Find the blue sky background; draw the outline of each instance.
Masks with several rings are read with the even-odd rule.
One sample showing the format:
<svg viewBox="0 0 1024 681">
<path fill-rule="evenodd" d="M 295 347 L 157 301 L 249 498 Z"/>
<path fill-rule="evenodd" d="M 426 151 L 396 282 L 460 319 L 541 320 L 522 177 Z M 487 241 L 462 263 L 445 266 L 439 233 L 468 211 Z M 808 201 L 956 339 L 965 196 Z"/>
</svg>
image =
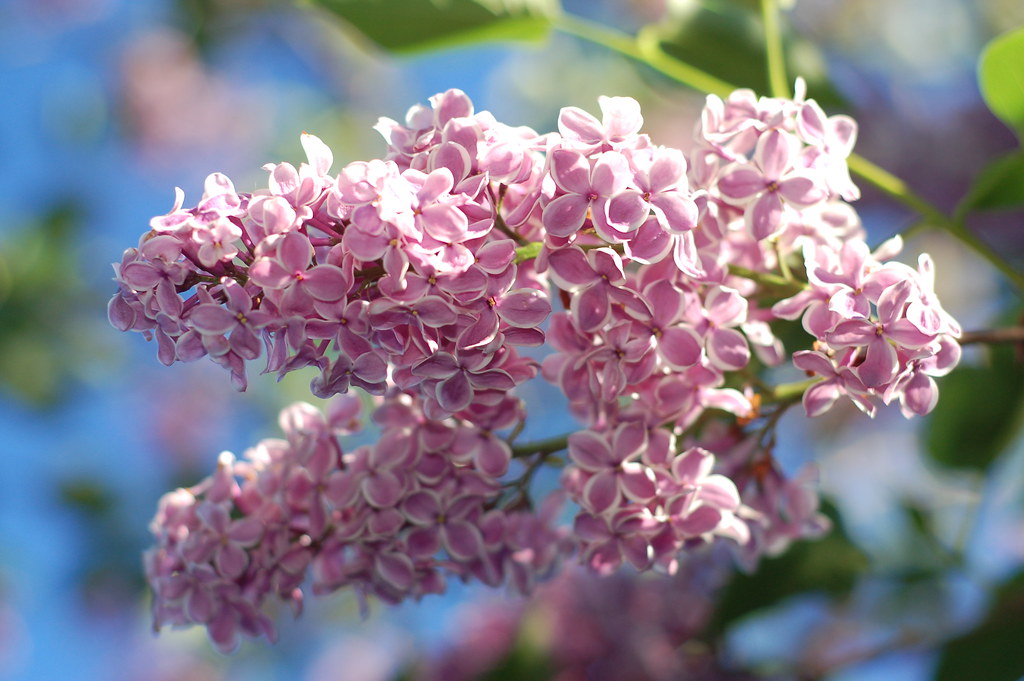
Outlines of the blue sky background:
<svg viewBox="0 0 1024 681">
<path fill-rule="evenodd" d="M 189 52 L 188 26 L 171 0 L 4 0 L 0 10 L 0 243 L 0 307 L 26 300 L 25 330 L 6 329 L 0 412 L 0 679 L 371 679 L 422 644 L 438 647 L 453 632 L 448 616 L 474 588 L 456 588 L 452 597 L 386 611 L 360 624 L 352 597 L 341 595 L 315 603 L 297 623 L 282 612 L 280 645 L 248 644 L 230 660 L 212 652 L 199 631 L 151 637 L 138 557 L 148 542 L 146 525 L 162 492 L 206 474 L 221 449 L 239 451 L 273 434 L 276 409 L 304 395 L 306 379 L 258 380 L 246 395 L 233 394 L 221 369 L 210 364 L 159 366 L 153 346 L 106 325 L 112 262 L 146 230 L 150 217 L 168 211 L 177 185 L 193 203 L 208 172 L 225 171 L 245 191 L 263 182 L 262 162 L 301 159 L 299 132 L 318 133 L 335 148 L 336 168 L 384 149 L 370 127 L 379 114 L 400 118 L 407 107 L 449 87 L 459 87 L 502 120 L 552 130 L 559 107 L 572 104 L 596 111 L 597 94 L 628 94 L 642 99 L 655 140 L 673 144 L 686 139 L 701 99 L 670 90 L 611 55 L 561 36 L 542 46 L 487 46 L 397 60 L 365 52 L 300 10 L 231 1 L 202 57 Z M 861 121 L 861 153 L 907 175 L 931 198 L 947 207 L 971 172 L 1013 143 L 1008 133 L 982 109 L 972 74 L 977 53 L 989 35 L 1013 25 L 1012 5 L 934 0 L 884 2 L 797 2 L 791 20 L 817 48 L 815 63 L 830 69 Z M 951 501 L 950 534 L 964 506 L 984 499 L 972 546 L 975 586 L 955 586 L 965 623 L 981 610 L 986 584 L 1024 561 L 1020 517 L 1021 446 L 1017 443 L 990 481 L 954 479 L 920 462 L 915 431 L 893 413 L 835 436 L 793 427 L 784 434 L 792 467 L 825 450 L 823 487 L 841 500 L 855 538 L 884 554 L 900 541 L 893 500 L 908 494 Z M 986 324 L 1005 294 L 988 270 L 952 243 L 926 238 L 909 246 L 934 252 L 941 270 L 959 275 L 947 285 L 949 308 L 970 328 Z M 902 653 L 835 677 L 925 679 L 933 657 Z M 876 242 L 905 225 L 906 214 L 867 195 L 861 211 Z M 561 428 L 554 391 L 539 386 L 527 397 L 539 405 L 527 435 L 541 437 Z M 770 621 L 733 637 L 738 656 L 774 655 Z M 1022 241 L 1004 222 L 993 222 L 989 236 L 1020 259 Z M 568 8 L 628 24 L 609 4 L 577 1 Z M 812 604 L 779 614 L 791 632 L 814 620 Z M 67 229 L 54 229 L 53 211 L 66 206 Z M 872 25 L 858 24 L 868 5 L 879 13 Z M 635 2 L 636 12 L 653 11 L 658 3 Z M 353 666 L 336 677 L 339 659 Z"/>
</svg>

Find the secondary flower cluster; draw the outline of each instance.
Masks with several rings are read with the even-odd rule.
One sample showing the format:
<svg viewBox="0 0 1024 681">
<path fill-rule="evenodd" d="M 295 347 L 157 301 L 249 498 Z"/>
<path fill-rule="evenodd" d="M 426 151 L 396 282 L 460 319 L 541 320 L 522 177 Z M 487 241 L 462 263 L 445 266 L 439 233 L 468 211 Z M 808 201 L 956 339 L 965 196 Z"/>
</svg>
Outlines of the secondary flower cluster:
<svg viewBox="0 0 1024 681">
<path fill-rule="evenodd" d="M 580 542 L 583 560 L 599 573 L 610 574 L 625 560 L 641 571 L 657 565 L 669 573 L 678 569 L 677 556 L 684 546 L 692 548 L 701 541 L 723 535 L 743 545 L 750 538 L 747 526 L 736 514 L 742 504 L 733 480 L 713 472 L 715 455 L 697 446 L 677 454 L 673 436 L 658 437 L 662 430 L 649 437 L 643 422 L 626 422 L 615 428 L 610 441 L 591 429 L 575 433 L 568 437 L 569 456 L 575 465 L 567 470 L 562 482 L 582 508 L 574 523 L 574 533 Z"/>
<path fill-rule="evenodd" d="M 824 378 L 805 392 L 803 400 L 807 414 L 814 417 L 828 410 L 839 397 L 845 395 L 866 413 L 874 415 L 876 398 L 887 404 L 898 398 L 904 416 L 928 414 L 938 401 L 938 388 L 933 378 L 949 373 L 960 360 L 959 325 L 940 305 L 933 289 L 934 277 L 932 261 L 927 254 L 920 255 L 918 271 L 898 262 L 882 262 L 889 253 L 870 253 L 862 242 L 847 242 L 839 252 L 810 248 L 806 249 L 808 289 L 775 304 L 772 311 L 782 319 L 802 318 L 803 327 L 817 339 L 813 349 L 793 354 L 794 364 L 809 374 Z"/>
<path fill-rule="evenodd" d="M 313 572 L 313 593 L 328 593 L 347 586 L 390 603 L 444 591 L 446 577 L 473 578 L 493 587 L 505 584 L 523 593 L 529 590 L 537 577 L 549 574 L 566 550 L 565 531 L 550 526 L 557 500 L 551 501 L 541 513 L 501 508 L 498 502 L 504 490 L 496 475 L 485 471 L 486 450 L 494 445 L 493 434 L 470 426 L 427 420 L 416 398 L 399 391 L 390 393 L 373 415 L 383 434 L 377 444 L 343 452 L 337 436 L 348 432 L 359 403 L 353 398 L 327 417 L 310 405 L 299 403 L 283 411 L 279 422 L 287 438 L 262 441 L 241 460 L 224 451 L 214 474 L 190 489 L 179 489 L 164 496 L 151 527 L 158 544 L 145 555 L 147 575 L 154 591 L 155 625 L 205 625 L 219 650 L 233 651 L 240 635 L 274 637 L 274 625 L 261 609 L 268 596 L 276 596 L 301 608 L 306 573 Z M 512 398 L 503 406 L 512 414 L 519 412 Z"/>
<path fill-rule="evenodd" d="M 409 110 L 404 124 L 383 118 L 377 127 L 389 145 L 384 159 L 350 163 L 332 177 L 333 154 L 317 137 L 302 135 L 308 164 L 268 164 L 268 189 L 239 194 L 226 176 L 211 174 L 199 205 L 183 209 L 183 196 L 114 267 L 119 290 L 108 307 L 112 324 L 157 339 L 159 359 L 167 364 L 210 356 L 244 389 L 247 363 L 266 355 L 265 371 L 279 375 L 313 366 L 312 394 L 325 398 L 357 387 L 385 398 L 375 417 L 383 432 L 378 444 L 342 454 L 332 422 L 297 406 L 283 418 L 288 440 L 265 442 L 241 462 L 225 456 L 211 480 L 167 496 L 153 525 L 159 546 L 147 558 L 159 623 L 206 623 L 219 646 L 230 649 L 238 631 L 253 635 L 270 629 L 259 607 L 270 593 L 298 602 L 302 575 L 312 565 L 317 592 L 350 585 L 391 602 L 441 590 L 443 573 L 526 589 L 562 552 L 562 538 L 547 526 L 551 514 L 521 511 L 532 473 L 552 451 L 540 446 L 522 479 L 508 481 L 513 439 L 496 434 L 516 429 L 527 416 L 511 390 L 538 374 L 538 363 L 516 348 L 551 344 L 539 372 L 562 390 L 583 429 L 567 437 L 562 485 L 579 508 L 573 535 L 583 561 L 604 574 L 624 563 L 674 573 L 681 552 L 728 537 L 745 565 L 828 528 L 805 473 L 790 481 L 779 470 L 763 437 L 794 398 L 759 384 L 758 372 L 788 357 L 771 325 L 800 318 L 809 336 L 792 361 L 812 378 L 801 393 L 807 414 L 820 415 L 844 395 L 872 415 L 878 402 L 899 401 L 906 416 L 930 412 L 938 395 L 934 380 L 959 361 L 958 327 L 934 296 L 932 262 L 923 255 L 917 269 L 892 261 L 900 246 L 893 240 L 871 253 L 850 201 L 858 197 L 846 165 L 857 131 L 848 116 L 827 117 L 798 85 L 796 99 L 758 98 L 747 89 L 707 101 L 690 154 L 656 145 L 644 134 L 638 102 L 624 97 L 600 97 L 601 121 L 576 107 L 562 110 L 556 134 L 504 126 L 453 89 Z M 767 417 L 759 435 L 745 435 L 743 427 Z"/>
<path fill-rule="evenodd" d="M 940 307 L 932 289 L 931 261 L 923 256 L 920 271 L 887 260 L 899 249 L 895 241 L 872 257 L 849 201 L 858 197 L 845 163 L 857 129 L 847 116 L 827 118 L 814 101 L 758 98 L 743 90 L 723 101 L 711 96 L 696 131 L 696 147 L 688 164 L 681 152 L 653 146 L 639 130 L 641 118 L 633 100 L 602 98 L 603 122 L 570 108 L 560 118 L 561 141 L 548 154 L 554 192 L 540 198 L 546 241 L 541 257 L 553 282 L 568 295 L 567 311 L 554 315 L 548 340 L 559 352 L 544 359 L 543 375 L 562 388 L 575 415 L 593 428 L 569 437 L 570 468 L 564 480 L 581 509 L 575 528 L 591 565 L 611 570 L 624 558 L 640 569 L 653 565 L 672 566 L 679 549 L 698 538 L 725 535 L 747 545 L 746 563 L 752 564 L 761 552 L 778 550 L 795 537 L 818 535 L 828 525 L 800 484 L 783 478 L 767 453 L 756 476 L 739 467 L 731 473 L 775 498 L 740 498 L 730 478 L 712 474 L 716 458 L 706 450 L 676 446 L 672 434 L 686 431 L 710 407 L 750 420 L 760 413 L 749 392 L 726 387 L 729 373 L 746 370 L 755 352 L 761 364 L 776 365 L 785 356 L 768 323 L 806 313 L 804 326 L 817 340 L 814 350 L 796 352 L 795 365 L 822 379 L 803 394 L 808 415 L 820 415 L 844 393 L 871 414 L 876 400 L 901 400 L 905 414 L 930 412 L 937 394 L 932 377 L 949 371 L 959 358 L 956 323 Z M 766 282 L 799 292 L 780 301 Z M 806 277 L 791 273 L 804 262 Z"/>
<path fill-rule="evenodd" d="M 545 678 L 567 681 L 577 679 L 596 681 L 749 681 L 753 678 L 723 669 L 713 652 L 701 645 L 686 645 L 705 632 L 715 611 L 713 597 L 729 572 L 726 559 L 715 552 L 693 559 L 674 576 L 638 576 L 619 573 L 613 576 L 598 576 L 582 569 L 567 569 L 538 588 L 537 597 L 524 604 L 510 604 L 507 599 L 492 599 L 474 603 L 456 614 L 459 637 L 438 655 L 417 657 L 411 678 L 415 681 L 473 681 L 511 669 L 526 644 L 531 655 L 544 660 Z M 545 636 L 522 636 L 533 628 L 544 632 Z"/>
<path fill-rule="evenodd" d="M 807 464 L 789 478 L 774 457 L 770 440 L 765 444 L 761 433 L 748 434 L 734 424 L 717 421 L 705 428 L 700 435 L 700 444 L 716 454 L 716 472 L 736 485 L 742 504 L 737 512 L 747 527 L 749 534 L 747 541 L 734 547 L 733 554 L 740 566 L 749 571 L 754 570 L 762 557 L 779 555 L 795 541 L 819 537 L 832 528 L 831 520 L 819 510 L 819 499 L 817 491 L 817 468 L 812 464 Z"/>
</svg>

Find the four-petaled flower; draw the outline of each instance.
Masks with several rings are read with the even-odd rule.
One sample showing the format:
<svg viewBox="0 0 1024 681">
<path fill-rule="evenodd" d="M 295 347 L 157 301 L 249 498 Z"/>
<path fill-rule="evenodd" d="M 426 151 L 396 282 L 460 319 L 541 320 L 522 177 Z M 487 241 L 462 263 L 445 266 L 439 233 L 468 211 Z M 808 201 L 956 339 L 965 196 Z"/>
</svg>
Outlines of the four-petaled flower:
<svg viewBox="0 0 1024 681">
<path fill-rule="evenodd" d="M 751 163 L 737 167 L 723 176 L 717 185 L 725 198 L 743 205 L 750 204 L 746 211 L 748 228 L 755 239 L 762 240 L 778 234 L 786 225 L 784 211 L 787 203 L 799 208 L 811 207 L 827 198 L 827 192 L 821 188 L 813 173 L 798 166 L 798 152 L 799 142 L 794 136 L 780 130 L 770 130 L 759 138 Z"/>
</svg>

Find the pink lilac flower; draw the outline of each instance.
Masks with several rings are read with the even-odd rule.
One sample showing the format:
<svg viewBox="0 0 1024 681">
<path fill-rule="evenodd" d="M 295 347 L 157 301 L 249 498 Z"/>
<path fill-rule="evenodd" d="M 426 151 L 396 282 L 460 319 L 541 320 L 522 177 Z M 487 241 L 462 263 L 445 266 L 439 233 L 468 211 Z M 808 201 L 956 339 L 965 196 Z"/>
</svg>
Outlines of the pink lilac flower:
<svg viewBox="0 0 1024 681">
<path fill-rule="evenodd" d="M 610 441 L 600 434 L 589 431 L 583 431 L 572 434 L 569 438 L 569 455 L 573 462 L 588 474 L 580 499 L 588 510 L 599 514 L 617 507 L 626 499 L 638 502 L 646 502 L 653 498 L 655 493 L 654 479 L 645 466 L 637 460 L 646 443 L 646 429 L 635 424 L 622 424 L 615 431 Z"/>
<path fill-rule="evenodd" d="M 626 189 L 630 173 L 626 158 L 617 152 L 607 152 L 592 161 L 578 152 L 567 149 L 555 149 L 551 156 L 551 177 L 560 193 L 544 207 L 542 219 L 548 234 L 557 237 L 570 237 L 580 230 L 589 217 L 600 236 L 606 240 L 616 242 L 624 240 L 627 233 L 619 230 L 611 223 L 608 212 L 610 199 Z"/>
<path fill-rule="evenodd" d="M 226 652 L 235 648 L 241 635 L 274 637 L 273 625 L 262 610 L 267 599 L 275 596 L 300 607 L 305 573 L 313 569 L 313 591 L 321 594 L 348 586 L 391 603 L 444 590 L 443 574 L 461 578 L 479 574 L 495 585 L 514 580 L 514 588 L 528 589 L 537 577 L 548 574 L 564 554 L 564 533 L 552 529 L 553 509 L 527 523 L 523 511 L 496 507 L 502 488 L 497 478 L 473 466 L 473 459 L 449 457 L 446 445 L 457 437 L 455 424 L 427 421 L 418 402 L 408 393 L 390 393 L 383 406 L 381 421 L 404 417 L 376 444 L 345 452 L 336 438 L 331 421 L 310 405 L 294 405 L 281 413 L 286 439 L 264 441 L 240 460 L 223 453 L 216 474 L 192 487 L 165 495 L 151 527 L 157 545 L 146 554 L 147 575 L 154 590 L 154 615 L 157 625 L 205 624 L 216 647 Z"/>
<path fill-rule="evenodd" d="M 612 97 L 600 96 L 598 101 L 602 114 L 602 120 L 598 121 L 594 116 L 576 107 L 565 107 L 560 113 L 558 125 L 562 137 L 570 146 L 586 152 L 593 151 L 603 151 L 634 146 L 645 146 L 638 133 L 644 123 L 638 102 L 630 97 Z"/>
<path fill-rule="evenodd" d="M 724 174 L 719 181 L 719 188 L 725 199 L 750 204 L 746 211 L 748 229 L 758 241 L 779 234 L 785 227 L 784 210 L 790 205 L 800 208 L 812 206 L 826 199 L 826 193 L 819 185 L 813 174 L 800 168 L 797 159 L 799 141 L 782 130 L 772 130 L 765 133 L 759 140 L 753 157 L 749 165 L 744 165 Z"/>
<path fill-rule="evenodd" d="M 749 90 L 707 99 L 690 153 L 652 144 L 635 99 L 601 97 L 602 121 L 578 108 L 563 109 L 557 134 L 505 126 L 454 89 L 410 109 L 403 123 L 383 118 L 376 126 L 388 145 L 383 158 L 350 163 L 332 177 L 333 152 L 312 134 L 301 137 L 307 163 L 267 163 L 267 186 L 246 194 L 220 173 L 209 176 L 197 206 L 185 208 L 183 193 L 114 267 L 117 290 L 107 309 L 111 324 L 155 341 L 164 364 L 207 357 L 228 370 L 236 387 L 245 389 L 248 364 L 266 355 L 264 371 L 279 376 L 312 366 L 311 393 L 323 398 L 348 394 L 329 418 L 308 405 L 289 408 L 280 418 L 285 439 L 263 441 L 239 459 L 223 454 L 212 477 L 163 498 L 152 526 L 156 545 L 145 557 L 157 625 L 203 624 L 220 650 L 231 650 L 242 636 L 274 636 L 264 606 L 275 597 L 300 610 L 307 583 L 316 594 L 348 588 L 391 604 L 442 592 L 451 578 L 528 591 L 573 551 L 595 572 L 610 573 L 626 562 L 639 571 L 684 572 L 688 553 L 725 543 L 745 566 L 828 528 L 817 507 L 812 471 L 786 477 L 763 444 L 775 418 L 759 373 L 787 357 L 809 376 L 801 397 L 808 416 L 822 415 L 844 396 L 872 416 L 881 404 L 897 403 L 906 417 L 930 412 L 939 396 L 936 380 L 959 362 L 959 326 L 937 300 L 933 262 L 922 255 L 916 269 L 898 262 L 899 239 L 870 250 L 850 201 L 857 197 L 846 163 L 857 130 L 851 119 L 826 115 L 799 87 L 795 99 L 759 97 Z M 549 443 L 533 451 L 515 441 L 529 413 L 515 391 L 539 372 L 561 390 L 579 423 L 566 436 L 562 491 L 534 512 L 530 495 L 532 474 L 553 459 Z M 353 387 L 375 396 L 378 442 L 347 450 L 337 438 L 358 428 Z M 809 335 L 788 353 L 776 335 L 779 320 L 798 320 Z M 555 525 L 563 496 L 578 507 L 572 529 Z M 541 360 L 521 349 L 547 345 L 554 350 Z"/>
</svg>

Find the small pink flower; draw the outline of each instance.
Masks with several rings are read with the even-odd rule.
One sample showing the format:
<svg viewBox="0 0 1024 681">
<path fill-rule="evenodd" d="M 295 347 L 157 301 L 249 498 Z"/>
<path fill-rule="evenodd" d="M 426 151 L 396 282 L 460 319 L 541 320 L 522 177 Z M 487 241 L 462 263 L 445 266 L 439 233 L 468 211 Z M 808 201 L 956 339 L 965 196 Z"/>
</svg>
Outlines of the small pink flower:
<svg viewBox="0 0 1024 681">
<path fill-rule="evenodd" d="M 474 496 L 454 496 L 449 493 L 421 490 L 408 495 L 402 504 L 402 512 L 416 527 L 408 538 L 410 546 L 436 546 L 445 550 L 453 560 L 466 561 L 483 555 L 483 537 L 475 522 L 480 512 L 481 498 Z M 419 554 L 427 549 L 420 549 Z"/>
<path fill-rule="evenodd" d="M 609 200 L 626 188 L 631 175 L 626 158 L 616 152 L 605 152 L 592 161 L 578 152 L 567 149 L 557 149 L 551 153 L 551 176 L 561 193 L 550 201 L 544 208 L 542 219 L 548 234 L 557 237 L 570 237 L 580 230 L 589 216 L 597 232 L 608 242 L 621 242 L 624 235 L 610 224 L 607 212 Z"/>
<path fill-rule="evenodd" d="M 270 291 L 278 307 L 284 312 L 307 313 L 312 309 L 315 300 L 324 301 L 337 300 L 347 295 L 350 281 L 339 267 L 328 264 L 311 265 L 313 250 L 308 238 L 299 232 L 288 232 L 274 243 L 273 255 L 266 255 L 256 260 L 249 270 L 252 281 L 266 290 Z"/>
<path fill-rule="evenodd" d="M 811 206 L 824 200 L 827 195 L 812 172 L 797 168 L 799 141 L 790 134 L 780 130 L 770 130 L 761 136 L 750 164 L 738 167 L 724 175 L 719 181 L 718 186 L 725 199 L 743 204 L 750 203 L 746 211 L 748 226 L 755 239 L 761 240 L 778 234 L 785 226 L 784 210 L 787 204 L 800 208 Z"/>
<path fill-rule="evenodd" d="M 558 121 L 559 130 L 563 138 L 569 141 L 585 153 L 592 151 L 603 151 L 638 145 L 637 135 L 643 124 L 639 103 L 634 98 L 599 96 L 598 100 L 603 119 L 599 122 L 594 116 L 576 107 L 566 107 L 561 110 Z"/>
<path fill-rule="evenodd" d="M 654 477 L 646 466 L 638 460 L 646 444 L 646 429 L 638 424 L 621 424 L 612 434 L 602 434 L 588 430 L 577 432 L 569 436 L 569 456 L 576 465 L 589 474 L 581 494 L 581 500 L 585 508 L 596 514 L 616 511 L 625 499 L 641 503 L 651 500 L 655 495 Z"/>
</svg>

